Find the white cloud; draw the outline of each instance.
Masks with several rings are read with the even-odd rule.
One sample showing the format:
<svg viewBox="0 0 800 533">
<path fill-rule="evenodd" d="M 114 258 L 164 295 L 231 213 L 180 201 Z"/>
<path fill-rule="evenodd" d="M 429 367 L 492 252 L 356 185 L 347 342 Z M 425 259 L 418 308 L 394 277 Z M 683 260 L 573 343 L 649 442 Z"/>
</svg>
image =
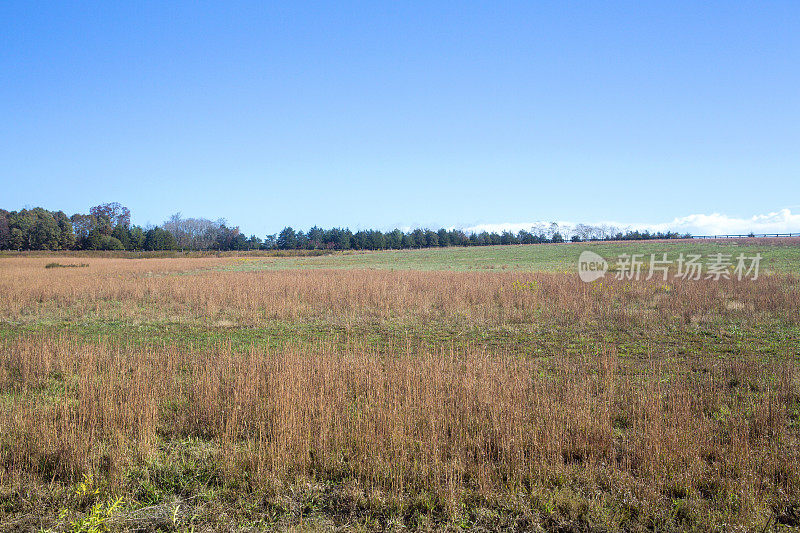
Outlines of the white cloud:
<svg viewBox="0 0 800 533">
<path fill-rule="evenodd" d="M 747 218 L 737 218 L 717 213 L 711 214 L 695 214 L 677 218 L 669 223 L 652 225 L 653 229 L 660 231 L 670 230 L 704 235 L 723 234 L 771 233 L 781 233 L 800 232 L 800 214 L 794 214 L 787 208 L 772 213 L 757 215 Z"/>
<path fill-rule="evenodd" d="M 747 218 L 738 218 L 718 213 L 708 214 L 696 214 L 675 218 L 671 222 L 657 223 L 622 223 L 609 221 L 585 223 L 589 226 L 615 228 L 624 231 L 630 230 L 671 231 L 696 235 L 708 235 L 762 233 L 793 233 L 800 232 L 800 214 L 793 214 L 790 209 L 785 208 L 775 212 L 757 215 Z M 548 230 L 550 222 L 539 221 L 537 222 L 482 224 L 461 228 L 467 232 L 498 232 L 508 231 L 516 233 L 522 230 L 539 232 Z M 566 236 L 572 235 L 578 223 L 558 220 L 559 231 Z"/>
</svg>

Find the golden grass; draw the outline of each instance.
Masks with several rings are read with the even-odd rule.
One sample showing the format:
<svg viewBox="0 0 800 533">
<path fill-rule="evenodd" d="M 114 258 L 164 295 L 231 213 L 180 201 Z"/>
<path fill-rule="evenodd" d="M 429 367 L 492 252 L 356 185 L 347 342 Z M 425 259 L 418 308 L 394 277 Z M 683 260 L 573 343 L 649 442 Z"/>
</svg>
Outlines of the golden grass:
<svg viewBox="0 0 800 533">
<path fill-rule="evenodd" d="M 399 496 L 430 491 L 454 514 L 466 494 L 511 494 L 568 476 L 633 495 L 643 510 L 675 495 L 701 494 L 707 499 L 736 496 L 734 518 L 747 519 L 763 511 L 765 493 L 800 498 L 798 437 L 791 425 L 800 394 L 797 363 L 788 361 L 776 366 L 746 358 L 698 363 L 671 363 L 668 370 L 656 358 L 644 365 L 636 376 L 619 376 L 613 348 L 575 360 L 544 361 L 496 353 L 443 351 L 418 355 L 382 356 L 363 348 L 340 354 L 332 346 L 319 345 L 268 353 L 255 348 L 238 354 L 225 347 L 199 353 L 170 349 L 133 349 L 102 344 L 86 345 L 67 337 L 52 339 L 26 337 L 3 343 L 0 388 L 6 393 L 0 427 L 4 440 L 0 485 L 21 472 L 38 475 L 45 481 L 75 482 L 88 472 L 115 480 L 141 458 L 151 456 L 159 439 L 198 437 L 216 443 L 218 464 L 228 478 L 246 477 L 257 487 L 279 487 L 301 477 L 356 480 L 361 486 Z"/>
<path fill-rule="evenodd" d="M 131 482 L 128 473 L 159 456 L 164 443 L 196 439 L 209 443 L 219 477 L 247 490 L 277 495 L 303 478 L 352 485 L 365 492 L 377 491 L 402 510 L 421 495 L 429 495 L 446 520 L 455 520 L 470 501 L 490 502 L 526 493 L 531 511 L 538 496 L 567 488 L 598 513 L 589 518 L 578 512 L 569 518 L 625 528 L 698 523 L 705 527 L 727 523 L 755 529 L 787 502 L 800 501 L 800 372 L 795 345 L 784 343 L 780 353 L 758 354 L 759 339 L 749 338 L 725 358 L 696 352 L 684 358 L 646 338 L 655 331 L 679 333 L 704 322 L 798 325 L 798 283 L 793 277 L 767 276 L 755 282 L 606 282 L 591 285 L 565 274 L 338 271 L 228 272 L 203 270 L 220 266 L 228 259 L 92 259 L 87 269 L 44 269 L 50 258 L 0 259 L 0 317 L 9 324 L 32 323 L 46 316 L 68 319 L 183 321 L 212 326 L 224 318 L 234 325 L 255 327 L 277 320 L 379 323 L 395 320 L 424 324 L 445 321 L 481 327 L 570 324 L 577 336 L 591 327 L 604 333 L 604 342 L 575 356 L 550 347 L 544 358 L 523 357 L 513 344 L 488 347 L 477 342 L 394 344 L 377 348 L 365 339 L 341 345 L 328 339 L 235 349 L 229 344 L 191 348 L 175 343 L 151 346 L 18 331 L 0 340 L 0 487 L 20 487 L 34 479 L 46 484 L 74 484 L 87 474 L 106 480 L 112 492 L 124 494 Z M 649 348 L 645 359 L 619 356 L 615 338 L 618 331 L 640 334 Z M 692 501 L 692 511 L 675 511 L 675 501 Z M 538 518 L 557 511 L 544 504 Z"/>
<path fill-rule="evenodd" d="M 756 281 L 620 281 L 612 279 L 588 285 L 572 275 L 545 273 L 506 273 L 339 270 L 235 272 L 207 270 L 229 264 L 231 259 L 96 259 L 85 269 L 44 269 L 47 258 L 20 259 L 0 259 L 0 317 L 14 321 L 51 316 L 67 319 L 88 317 L 177 321 L 233 320 L 235 324 L 252 326 L 275 320 L 301 320 L 319 318 L 339 320 L 409 318 L 419 319 L 458 318 L 496 324 L 534 321 L 543 314 L 573 321 L 593 320 L 622 322 L 687 321 L 730 315 L 746 316 L 775 315 L 796 323 L 800 317 L 800 285 L 794 277 L 764 276 Z"/>
</svg>

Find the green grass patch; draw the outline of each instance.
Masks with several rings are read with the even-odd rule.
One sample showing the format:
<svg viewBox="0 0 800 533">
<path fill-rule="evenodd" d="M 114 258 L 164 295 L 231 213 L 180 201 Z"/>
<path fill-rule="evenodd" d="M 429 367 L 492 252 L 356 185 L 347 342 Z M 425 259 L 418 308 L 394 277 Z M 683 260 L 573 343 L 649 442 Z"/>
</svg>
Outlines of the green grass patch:
<svg viewBox="0 0 800 533">
<path fill-rule="evenodd" d="M 743 244 L 739 241 L 730 242 L 696 240 L 692 241 L 638 241 L 492 246 L 478 247 L 454 247 L 379 251 L 339 252 L 321 256 L 253 257 L 231 258 L 230 263 L 219 270 L 244 271 L 306 269 L 365 269 L 439 271 L 465 271 L 576 272 L 579 254 L 586 249 L 603 256 L 610 263 L 622 254 L 642 254 L 647 262 L 653 253 L 659 259 L 666 252 L 669 259 L 676 259 L 680 255 L 698 254 L 705 258 L 721 253 L 735 257 L 741 253 L 750 256 L 761 253 L 761 273 L 800 273 L 800 246 L 776 244 Z"/>
</svg>

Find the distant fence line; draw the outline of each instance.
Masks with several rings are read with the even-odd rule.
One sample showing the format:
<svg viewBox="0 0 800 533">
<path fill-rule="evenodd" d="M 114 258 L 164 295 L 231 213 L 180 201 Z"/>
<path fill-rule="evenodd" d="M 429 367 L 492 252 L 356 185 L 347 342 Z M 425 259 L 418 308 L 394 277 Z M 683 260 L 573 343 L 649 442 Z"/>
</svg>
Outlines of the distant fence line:
<svg viewBox="0 0 800 533">
<path fill-rule="evenodd" d="M 741 234 L 737 235 L 733 234 L 719 235 L 693 235 L 692 239 L 716 239 L 739 238 L 764 238 L 787 237 L 800 237 L 800 233 L 767 233 L 755 234 L 751 233 L 749 234 Z"/>
</svg>

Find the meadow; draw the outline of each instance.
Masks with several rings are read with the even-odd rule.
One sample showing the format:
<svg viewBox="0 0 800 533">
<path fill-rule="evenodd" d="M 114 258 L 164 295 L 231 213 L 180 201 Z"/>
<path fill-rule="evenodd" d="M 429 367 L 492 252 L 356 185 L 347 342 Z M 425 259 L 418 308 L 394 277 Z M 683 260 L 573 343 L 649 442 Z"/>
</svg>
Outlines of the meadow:
<svg viewBox="0 0 800 533">
<path fill-rule="evenodd" d="M 664 531 L 786 531 L 800 528 L 800 241 L 747 239 L 740 241 L 639 242 L 454 248 L 278 257 L 255 253 L 142 258 L 123 254 L 5 254 L 0 263 L 0 530 L 57 531 L 353 530 Z M 759 279 L 627 280 L 609 276 L 584 284 L 575 272 L 578 255 L 587 248 L 609 258 L 625 253 L 762 254 Z"/>
</svg>

